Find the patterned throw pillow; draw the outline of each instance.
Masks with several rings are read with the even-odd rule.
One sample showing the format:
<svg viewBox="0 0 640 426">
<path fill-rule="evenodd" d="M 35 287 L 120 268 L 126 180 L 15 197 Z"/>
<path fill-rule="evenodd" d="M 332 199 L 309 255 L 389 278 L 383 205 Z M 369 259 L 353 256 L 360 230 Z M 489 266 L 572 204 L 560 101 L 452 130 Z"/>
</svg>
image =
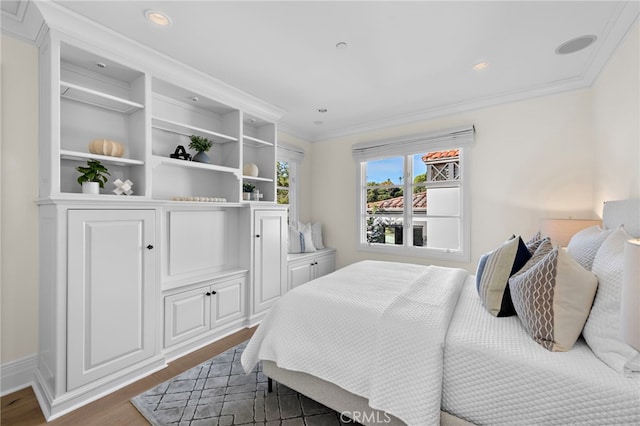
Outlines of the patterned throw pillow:
<svg viewBox="0 0 640 426">
<path fill-rule="evenodd" d="M 519 276 L 531 268 L 549 253 L 553 250 L 553 245 L 552 245 L 550 237 L 545 237 L 536 242 L 536 248 L 532 255 L 532 256 L 520 270 L 509 279 Z M 526 248 L 530 250 L 530 246 Z"/>
<path fill-rule="evenodd" d="M 634 358 L 639 353 L 621 339 L 621 323 L 620 315 L 625 241 L 631 238 L 621 226 L 612 232 L 599 249 L 593 262 L 592 272 L 596 275 L 599 281 L 599 287 L 589 316 L 584 329 L 583 336 L 594 353 L 604 362 L 616 371 L 623 373 L 625 364 Z"/>
<path fill-rule="evenodd" d="M 613 229 L 608 230 L 604 230 L 598 226 L 594 226 L 582 230 L 575 234 L 571 239 L 567 247 L 567 252 L 579 263 L 587 270 L 591 270 L 597 252 L 600 247 L 607 238 L 613 231 Z"/>
<path fill-rule="evenodd" d="M 509 284 L 514 307 L 526 330 L 533 339 L 549 351 L 567 351 L 572 347 L 579 336 L 587 319 L 598 285 L 595 275 L 585 269 L 563 250 L 555 247 L 526 271 L 511 278 Z"/>
<path fill-rule="evenodd" d="M 481 300 L 484 306 L 492 315 L 500 317 L 515 315 L 515 311 L 511 299 L 508 283 L 509 277 L 518 272 L 531 257 L 531 255 L 520 236 L 509 240 L 496 250 L 481 257 L 476 274 L 476 287 Z"/>
<path fill-rule="evenodd" d="M 538 230 L 525 244 L 527 247 L 530 253 L 533 254 L 537 249 L 542 242 L 543 241 L 543 237 L 540 230 Z"/>
</svg>

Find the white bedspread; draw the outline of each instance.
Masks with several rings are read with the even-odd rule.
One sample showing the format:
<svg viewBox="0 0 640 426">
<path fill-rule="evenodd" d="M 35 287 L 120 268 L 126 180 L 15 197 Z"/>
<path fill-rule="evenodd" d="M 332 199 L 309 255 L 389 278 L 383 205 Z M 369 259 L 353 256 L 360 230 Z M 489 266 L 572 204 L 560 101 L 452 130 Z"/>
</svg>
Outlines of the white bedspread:
<svg viewBox="0 0 640 426">
<path fill-rule="evenodd" d="M 498 318 L 491 316 L 481 305 L 475 288 L 472 284 L 464 286 L 446 340 L 442 408 L 474 424 L 513 425 L 640 425 L 640 378 L 628 378 L 614 371 L 596 357 L 582 338 L 568 352 L 549 352 L 533 341 L 525 331 L 518 317 Z"/>
<path fill-rule="evenodd" d="M 288 293 L 273 307 L 252 338 L 242 356 L 242 365 L 249 372 L 259 360 L 272 360 L 281 368 L 304 372 L 333 383 L 348 391 L 369 399 L 371 407 L 389 412 L 410 425 L 439 424 L 443 363 L 444 338 L 463 283 L 468 275 L 465 270 L 387 262 L 363 261 L 299 287 Z"/>
</svg>

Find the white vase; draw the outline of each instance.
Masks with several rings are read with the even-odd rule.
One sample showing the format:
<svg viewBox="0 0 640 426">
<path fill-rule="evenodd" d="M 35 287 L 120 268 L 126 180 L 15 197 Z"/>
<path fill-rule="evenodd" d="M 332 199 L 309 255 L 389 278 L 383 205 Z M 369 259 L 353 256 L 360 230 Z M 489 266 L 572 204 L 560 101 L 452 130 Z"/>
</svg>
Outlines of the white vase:
<svg viewBox="0 0 640 426">
<path fill-rule="evenodd" d="M 86 194 L 90 194 L 97 195 L 99 194 L 100 187 L 98 182 L 83 182 L 82 185 L 82 193 Z"/>
<path fill-rule="evenodd" d="M 243 167 L 243 174 L 246 176 L 257 177 L 259 173 L 259 171 L 258 166 L 254 163 L 245 163 Z"/>
</svg>

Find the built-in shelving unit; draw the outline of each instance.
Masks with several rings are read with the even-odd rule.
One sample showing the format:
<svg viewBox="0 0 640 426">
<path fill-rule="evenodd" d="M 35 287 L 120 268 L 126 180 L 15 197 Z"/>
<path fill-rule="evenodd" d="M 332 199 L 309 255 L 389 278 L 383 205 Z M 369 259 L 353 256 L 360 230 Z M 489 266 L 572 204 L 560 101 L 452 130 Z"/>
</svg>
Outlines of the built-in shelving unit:
<svg viewBox="0 0 640 426">
<path fill-rule="evenodd" d="M 146 75 L 144 73 L 65 43 L 61 43 L 60 54 L 59 80 L 55 82 L 59 87 L 60 122 L 53 124 L 59 126 L 59 136 L 54 134 L 54 146 L 59 147 L 57 161 L 53 166 L 52 193 L 69 194 L 82 192 L 76 180 L 78 175 L 77 166 L 85 165 L 88 160 L 99 160 L 110 172 L 109 181 L 101 192 L 109 195 L 114 186 L 110 183 L 117 179 L 130 180 L 134 183 L 133 190 L 135 196 L 147 196 L 145 162 L 145 125 L 146 121 L 145 94 Z M 125 149 L 123 157 L 112 157 L 90 153 L 88 147 L 91 141 L 97 139 L 110 139 L 123 145 Z"/>
<path fill-rule="evenodd" d="M 276 136 L 276 127 L 274 123 L 268 122 L 259 118 L 246 113 L 243 118 L 242 135 L 242 150 L 243 164 L 252 163 L 256 164 L 259 170 L 258 176 L 243 176 L 243 180 L 251 183 L 263 194 L 262 201 L 267 201 L 274 202 L 276 199 L 275 176 L 276 152 L 275 154 Z"/>
<path fill-rule="evenodd" d="M 240 111 L 195 92 L 158 79 L 152 79 L 152 139 L 151 148 L 154 161 L 152 197 L 158 199 L 171 199 L 177 196 L 193 196 L 220 197 L 232 202 L 239 202 L 240 194 Z M 189 148 L 191 134 L 205 137 L 213 142 L 212 147 L 207 153 L 210 163 L 202 163 L 169 158 L 178 146 L 183 146 L 193 156 L 197 153 Z"/>
<path fill-rule="evenodd" d="M 68 15 L 53 2 L 40 2 L 44 16 L 50 16 L 39 49 L 40 141 L 39 150 L 40 320 L 39 359 L 34 388 L 48 421 L 165 366 L 167 361 L 244 327 L 254 325 L 283 291 L 286 207 L 275 205 L 275 153 L 277 146 L 275 121 L 284 111 L 192 69 L 83 20 Z M 82 193 L 76 169 L 91 160 L 99 160 L 111 173 L 104 188 L 96 195 Z M 171 158 L 179 145 L 195 156 L 189 148 L 191 134 L 212 140 L 208 163 Z M 243 180 L 252 181 L 263 195 L 262 202 L 241 203 Z M 114 180 L 132 181 L 132 196 L 114 194 Z M 112 140 L 125 148 L 121 157 L 104 155 Z M 250 162 L 260 167 L 257 177 L 243 177 L 243 164 Z M 90 143 L 99 139 L 105 148 L 90 152 Z M 118 294 L 124 295 L 127 304 L 118 303 Z"/>
</svg>

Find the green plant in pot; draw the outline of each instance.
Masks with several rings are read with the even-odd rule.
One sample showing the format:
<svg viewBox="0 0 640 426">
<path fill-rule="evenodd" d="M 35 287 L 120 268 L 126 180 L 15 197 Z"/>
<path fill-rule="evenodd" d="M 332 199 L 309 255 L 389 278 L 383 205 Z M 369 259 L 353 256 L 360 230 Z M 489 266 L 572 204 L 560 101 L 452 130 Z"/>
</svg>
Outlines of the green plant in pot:
<svg viewBox="0 0 640 426">
<path fill-rule="evenodd" d="M 108 179 L 107 176 L 110 176 L 108 169 L 97 160 L 89 160 L 86 167 L 80 166 L 75 169 L 81 174 L 78 176 L 77 181 L 82 187 L 82 192 L 89 194 L 99 194 L 99 189 L 103 188 Z"/>
<path fill-rule="evenodd" d="M 210 163 L 209 158 L 206 152 L 209 151 L 213 144 L 213 142 L 207 138 L 195 135 L 190 135 L 190 141 L 189 148 L 198 152 L 193 156 L 192 161 L 200 162 L 205 163 Z"/>
<path fill-rule="evenodd" d="M 243 200 L 250 200 L 250 193 L 252 193 L 254 191 L 255 187 L 252 183 L 246 182 L 244 182 L 243 185 Z"/>
</svg>

